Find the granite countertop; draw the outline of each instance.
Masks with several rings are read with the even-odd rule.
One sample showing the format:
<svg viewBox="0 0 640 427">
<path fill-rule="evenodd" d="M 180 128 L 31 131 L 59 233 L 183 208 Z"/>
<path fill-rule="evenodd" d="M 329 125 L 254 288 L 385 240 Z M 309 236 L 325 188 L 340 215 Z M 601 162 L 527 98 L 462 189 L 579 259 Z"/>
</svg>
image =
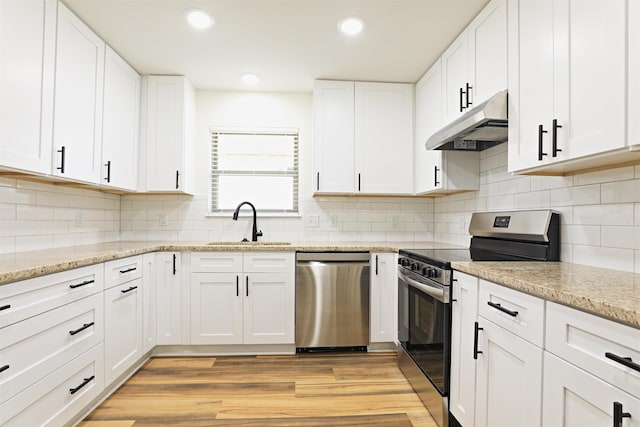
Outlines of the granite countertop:
<svg viewBox="0 0 640 427">
<path fill-rule="evenodd" d="M 0 285 L 15 281 L 122 258 L 157 251 L 297 251 L 340 251 L 344 252 L 359 251 L 382 252 L 397 252 L 399 248 L 451 248 L 453 245 L 434 242 L 270 242 L 266 241 L 257 243 L 225 242 L 214 242 L 210 244 L 203 242 L 170 243 L 164 242 L 128 242 L 127 241 L 77 246 L 0 255 Z"/>
<path fill-rule="evenodd" d="M 454 262 L 451 267 L 457 270 L 536 296 L 635 327 L 640 329 L 640 274 L 631 273 L 563 262 L 546 262 L 542 268 L 540 262 Z"/>
</svg>

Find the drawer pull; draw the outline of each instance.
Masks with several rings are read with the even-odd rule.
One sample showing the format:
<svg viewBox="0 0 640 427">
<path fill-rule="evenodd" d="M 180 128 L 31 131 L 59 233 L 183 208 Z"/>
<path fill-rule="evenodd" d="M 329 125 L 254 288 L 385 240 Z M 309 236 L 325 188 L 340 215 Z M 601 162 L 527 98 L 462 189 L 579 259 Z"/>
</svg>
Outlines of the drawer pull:
<svg viewBox="0 0 640 427">
<path fill-rule="evenodd" d="M 72 289 L 74 289 L 79 287 L 86 286 L 87 285 L 95 282 L 95 280 L 88 280 L 81 283 L 68 286 Z"/>
<path fill-rule="evenodd" d="M 134 290 L 138 288 L 138 286 L 131 286 L 130 288 L 123 290 L 120 291 L 122 292 L 120 293 L 125 294 Z"/>
<path fill-rule="evenodd" d="M 473 355 L 473 359 L 477 361 L 478 355 L 478 354 L 482 354 L 483 352 L 478 350 L 478 339 L 479 331 L 484 329 L 480 327 L 478 322 L 474 322 L 474 338 Z"/>
<path fill-rule="evenodd" d="M 78 329 L 73 331 L 69 331 L 69 334 L 73 336 L 86 329 L 94 325 L 96 323 L 94 322 L 90 322 L 92 323 L 87 323 Z"/>
<path fill-rule="evenodd" d="M 622 357 L 609 352 L 605 352 L 605 357 L 625 366 L 636 371 L 640 372 L 640 364 L 634 363 L 631 357 Z"/>
<path fill-rule="evenodd" d="M 518 311 L 514 311 L 507 309 L 503 307 L 498 303 L 494 303 L 489 301 L 487 304 L 492 307 L 500 311 L 509 315 L 510 316 L 514 317 L 518 316 Z"/>
<path fill-rule="evenodd" d="M 138 268 L 135 267 L 130 268 L 125 270 L 120 270 L 121 275 L 122 274 L 127 273 L 133 271 L 134 271 Z"/>
<path fill-rule="evenodd" d="M 5 365 L 1 367 L 0 368 L 0 373 L 5 371 L 9 369 L 10 367 L 10 365 L 6 364 L 8 365 Z"/>
<path fill-rule="evenodd" d="M 1 311 L 11 308 L 11 305 L 9 304 L 5 305 L 0 307 L 0 311 Z"/>
<path fill-rule="evenodd" d="M 631 418 L 631 414 L 626 412 L 623 412 L 623 407 L 622 403 L 613 401 L 613 426 L 616 427 L 622 427 L 623 425 L 623 418 Z"/>
<path fill-rule="evenodd" d="M 95 375 L 92 376 L 88 378 L 84 378 L 84 380 L 81 384 L 74 388 L 69 389 L 70 394 L 73 395 L 84 387 L 95 378 Z"/>
</svg>

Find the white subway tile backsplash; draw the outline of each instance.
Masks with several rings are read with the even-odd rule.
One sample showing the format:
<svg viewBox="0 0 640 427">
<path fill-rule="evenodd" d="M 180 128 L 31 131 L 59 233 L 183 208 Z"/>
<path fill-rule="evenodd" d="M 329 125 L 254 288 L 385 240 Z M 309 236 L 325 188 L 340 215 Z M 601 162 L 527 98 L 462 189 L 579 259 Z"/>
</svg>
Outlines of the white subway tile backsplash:
<svg viewBox="0 0 640 427">
<path fill-rule="evenodd" d="M 634 271 L 634 250 L 591 246 L 573 245 L 573 258 L 576 263 L 630 272 Z"/>
<path fill-rule="evenodd" d="M 615 182 L 615 181 L 628 180 L 634 178 L 634 172 L 633 167 L 629 166 L 629 167 L 618 168 L 598 171 L 577 175 L 574 176 L 574 185 L 578 186 L 598 183 Z"/>
<path fill-rule="evenodd" d="M 550 190 L 550 202 L 551 206 L 564 206 L 581 205 L 600 204 L 600 185 L 587 185 L 585 186 L 563 188 Z"/>
<path fill-rule="evenodd" d="M 621 181 L 610 183 L 602 184 L 602 203 L 614 203 L 635 202 L 640 200 L 640 179 Z"/>
<path fill-rule="evenodd" d="M 640 227 L 632 226 L 619 226 L 621 227 L 613 226 L 602 226 L 602 246 L 617 248 L 636 249 L 640 249 Z"/>
<path fill-rule="evenodd" d="M 601 242 L 601 227 L 597 226 L 573 225 L 563 225 L 561 228 L 561 242 L 567 244 L 574 244 L 596 246 L 600 246 Z"/>
<path fill-rule="evenodd" d="M 513 196 L 513 204 L 514 208 L 519 210 L 524 209 L 531 209 L 548 208 L 550 205 L 550 198 L 549 191 L 538 191 L 536 192 L 530 192 L 515 194 Z"/>
<path fill-rule="evenodd" d="M 574 206 L 574 224 L 595 225 L 633 225 L 634 221 L 634 205 L 630 203 L 626 204 L 593 205 L 585 206 Z"/>
<path fill-rule="evenodd" d="M 17 219 L 16 216 L 16 205 L 14 204 L 8 204 L 0 203 L 0 220 L 13 220 Z"/>
</svg>

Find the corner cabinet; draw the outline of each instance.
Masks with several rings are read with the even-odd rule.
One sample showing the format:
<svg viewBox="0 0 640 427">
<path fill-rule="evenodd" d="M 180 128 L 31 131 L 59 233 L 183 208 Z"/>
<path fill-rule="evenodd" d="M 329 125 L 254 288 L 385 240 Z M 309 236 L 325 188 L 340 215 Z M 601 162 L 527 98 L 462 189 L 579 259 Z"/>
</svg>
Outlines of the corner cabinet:
<svg viewBox="0 0 640 427">
<path fill-rule="evenodd" d="M 372 253 L 370 261 L 371 270 L 370 279 L 370 343 L 397 343 L 397 253 Z"/>
<path fill-rule="evenodd" d="M 51 172 L 53 103 L 57 4 L 56 0 L 34 0 L 30 1 L 0 1 L 0 40 L 2 40 L 2 61 L 0 65 L 0 166 L 25 171 L 47 174 Z"/>
<path fill-rule="evenodd" d="M 316 81 L 314 88 L 313 117 L 314 125 L 314 194 L 355 194 L 408 195 L 413 193 L 413 176 L 412 165 L 406 161 L 413 155 L 413 84 Z"/>
<path fill-rule="evenodd" d="M 61 2 L 58 6 L 56 65 L 55 74 L 55 94 L 53 136 L 54 158 L 52 173 L 57 176 L 90 183 L 99 183 L 101 175 L 101 151 L 104 61 L 105 55 L 105 43 Z"/>
<path fill-rule="evenodd" d="M 147 192 L 180 193 L 193 194 L 194 174 L 195 122 L 195 90 L 189 81 L 184 76 L 145 76 L 143 80 L 143 117 L 141 145 L 141 175 L 144 181 L 141 190 Z"/>
<path fill-rule="evenodd" d="M 600 1 L 562 0 L 539 2 L 528 0 L 509 0 L 509 13 L 509 166 L 509 172 L 548 174 L 555 175 L 640 160 L 640 151 L 629 150 L 630 144 L 638 144 L 631 137 L 635 125 L 631 125 L 631 132 L 627 136 L 627 115 L 635 104 L 628 91 L 638 87 L 637 48 L 635 22 L 631 16 L 637 8 L 633 1 L 625 0 Z M 628 116 L 631 122 L 638 121 Z"/>
</svg>

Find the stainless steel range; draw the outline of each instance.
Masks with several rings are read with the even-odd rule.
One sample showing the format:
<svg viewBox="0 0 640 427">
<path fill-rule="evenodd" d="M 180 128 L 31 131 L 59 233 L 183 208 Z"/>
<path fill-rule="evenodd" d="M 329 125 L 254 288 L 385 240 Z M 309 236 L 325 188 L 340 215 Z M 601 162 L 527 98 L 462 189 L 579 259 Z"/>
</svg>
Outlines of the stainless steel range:
<svg viewBox="0 0 640 427">
<path fill-rule="evenodd" d="M 470 249 L 444 249 L 400 250 L 398 262 L 398 281 L 399 305 L 398 312 L 399 366 L 438 424 L 443 427 L 456 424 L 449 414 L 448 405 L 450 372 L 451 308 L 451 296 L 452 273 L 451 263 L 457 261 L 558 261 L 560 244 L 559 234 L 559 214 L 550 210 L 494 212 L 473 213 L 468 231 L 472 236 Z"/>
</svg>

